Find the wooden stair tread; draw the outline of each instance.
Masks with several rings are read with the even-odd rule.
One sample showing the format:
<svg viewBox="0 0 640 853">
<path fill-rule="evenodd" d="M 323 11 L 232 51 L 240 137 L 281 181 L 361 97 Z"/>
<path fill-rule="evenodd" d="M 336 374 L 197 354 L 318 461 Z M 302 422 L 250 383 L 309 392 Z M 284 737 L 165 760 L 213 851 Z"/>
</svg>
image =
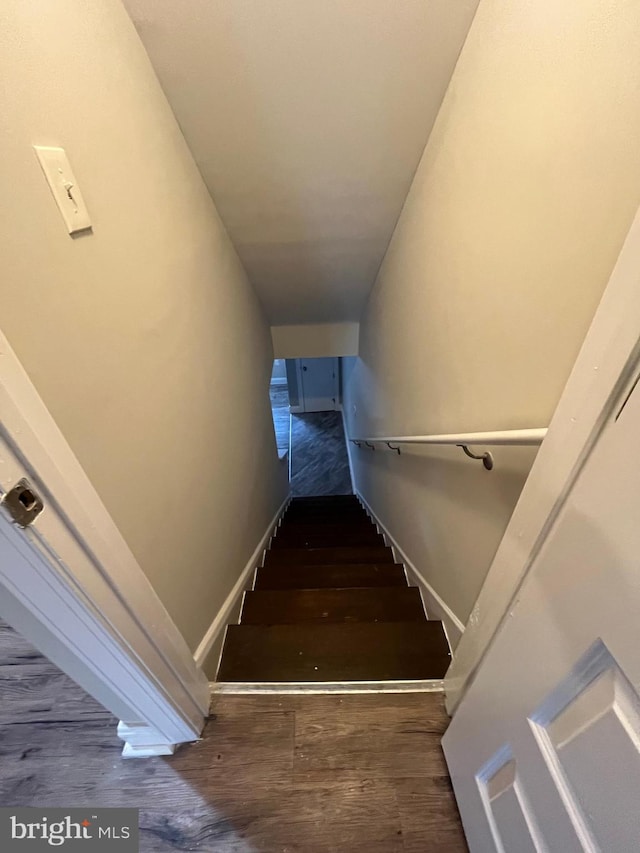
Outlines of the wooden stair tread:
<svg viewBox="0 0 640 853">
<path fill-rule="evenodd" d="M 319 533 L 326 534 L 342 534 L 350 532 L 362 533 L 367 532 L 379 535 L 375 526 L 367 519 L 356 522 L 352 521 L 334 520 L 319 524 L 306 522 L 295 523 L 291 523 L 284 521 L 273 538 L 277 538 L 284 534 L 294 533 L 298 535 L 303 534 L 311 533 L 315 534 Z"/>
<path fill-rule="evenodd" d="M 240 624 L 266 625 L 275 624 L 358 622 L 420 622 L 427 621 L 418 587 L 393 587 L 337 589 L 333 588 L 321 589 L 262 590 L 250 591 L 245 594 Z"/>
<path fill-rule="evenodd" d="M 303 501 L 294 500 L 289 505 L 284 516 L 286 518 L 302 516 L 305 517 L 332 515 L 337 517 L 341 514 L 362 516 L 366 516 L 366 512 L 357 499 L 352 499 L 340 501 L 319 501 L 311 499 Z"/>
<path fill-rule="evenodd" d="M 223 682 L 309 682 L 372 681 L 438 679 L 443 677 L 450 663 L 447 641 L 440 621 L 401 622 L 277 625 L 229 625 L 217 680 Z"/>
<path fill-rule="evenodd" d="M 300 514 L 312 515 L 314 513 L 319 515 L 326 514 L 352 513 L 357 514 L 366 514 L 366 511 L 360 504 L 329 505 L 300 505 L 290 504 L 285 513 L 284 517 Z"/>
<path fill-rule="evenodd" d="M 305 496 L 293 497 L 289 505 L 291 507 L 301 506 L 326 505 L 332 505 L 353 504 L 360 507 L 361 505 L 356 495 L 351 494 L 349 495 L 331 495 Z"/>
<path fill-rule="evenodd" d="M 321 548 L 284 548 L 272 549 L 267 552 L 264 565 L 301 564 L 307 565 L 320 563 L 325 565 L 351 563 L 393 563 L 393 555 L 390 547 L 376 546 L 358 546 L 333 547 Z"/>
<path fill-rule="evenodd" d="M 285 515 L 282 520 L 282 527 L 314 526 L 319 527 L 337 524 L 370 525 L 373 523 L 364 512 L 346 511 L 338 512 L 308 513 L 304 512 Z"/>
<path fill-rule="evenodd" d="M 319 589 L 391 587 L 408 586 L 403 566 L 389 562 L 380 564 L 370 563 L 359 564 L 355 563 L 324 565 L 320 564 L 288 563 L 284 565 L 267 565 L 257 570 L 254 590 L 273 589 Z"/>
<path fill-rule="evenodd" d="M 451 659 L 442 623 L 427 620 L 418 588 L 409 587 L 403 565 L 395 564 L 393 550 L 389 548 L 354 495 L 293 498 L 265 556 L 264 566 L 258 569 L 253 590 L 245 594 L 240 625 L 228 626 L 217 680 L 233 684 L 316 683 L 413 681 L 443 678 Z"/>
<path fill-rule="evenodd" d="M 306 532 L 299 534 L 286 532 L 275 537 L 271 544 L 272 550 L 278 550 L 296 548 L 325 548 L 348 547 L 384 547 L 384 538 L 374 531 L 351 531 L 327 533 L 317 532 Z"/>
</svg>

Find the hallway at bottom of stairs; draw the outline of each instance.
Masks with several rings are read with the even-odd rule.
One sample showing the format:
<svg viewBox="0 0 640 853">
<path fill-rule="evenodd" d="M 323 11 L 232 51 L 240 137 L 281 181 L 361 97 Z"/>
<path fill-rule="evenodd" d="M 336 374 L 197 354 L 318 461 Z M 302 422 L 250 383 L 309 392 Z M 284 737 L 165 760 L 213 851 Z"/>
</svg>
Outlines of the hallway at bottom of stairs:
<svg viewBox="0 0 640 853">
<path fill-rule="evenodd" d="M 253 590 L 246 592 L 239 624 L 228 626 L 216 682 L 234 684 L 385 682 L 435 680 L 443 678 L 452 658 L 441 622 L 427 619 L 418 587 L 409 587 L 403 565 L 395 564 L 393 554 L 355 496 L 293 498 L 265 557 L 264 566 L 258 569 Z"/>
</svg>

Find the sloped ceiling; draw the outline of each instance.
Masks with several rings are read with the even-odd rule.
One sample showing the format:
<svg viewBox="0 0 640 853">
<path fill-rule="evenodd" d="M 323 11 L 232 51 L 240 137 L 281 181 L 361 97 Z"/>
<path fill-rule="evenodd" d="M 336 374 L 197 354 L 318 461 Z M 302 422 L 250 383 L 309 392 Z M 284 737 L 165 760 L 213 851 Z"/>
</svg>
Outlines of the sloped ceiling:
<svg viewBox="0 0 640 853">
<path fill-rule="evenodd" d="M 475 11 L 477 0 L 124 0 L 229 233 L 273 325 L 357 320 L 374 280 Z"/>
</svg>

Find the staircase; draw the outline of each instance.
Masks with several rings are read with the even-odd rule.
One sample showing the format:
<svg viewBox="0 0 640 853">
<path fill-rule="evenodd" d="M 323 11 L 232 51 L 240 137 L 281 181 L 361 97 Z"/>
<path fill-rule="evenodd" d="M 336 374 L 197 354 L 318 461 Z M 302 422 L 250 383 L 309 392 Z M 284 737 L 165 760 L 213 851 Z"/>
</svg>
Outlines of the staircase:
<svg viewBox="0 0 640 853">
<path fill-rule="evenodd" d="M 392 553 L 354 495 L 330 497 L 297 498 L 292 501 L 266 555 L 264 566 L 258 569 L 253 591 L 246 592 L 239 625 L 229 625 L 216 681 L 226 683 L 250 683 L 419 681 L 443 678 L 450 662 L 450 652 L 441 622 L 427 620 L 418 588 L 409 586 L 403 566 L 394 563 Z"/>
</svg>

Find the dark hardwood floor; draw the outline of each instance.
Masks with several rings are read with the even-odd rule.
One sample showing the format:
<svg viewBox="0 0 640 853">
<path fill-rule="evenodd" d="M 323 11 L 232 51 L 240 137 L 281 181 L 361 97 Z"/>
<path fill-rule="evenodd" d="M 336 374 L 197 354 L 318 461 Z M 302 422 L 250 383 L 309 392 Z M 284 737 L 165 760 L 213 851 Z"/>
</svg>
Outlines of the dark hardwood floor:
<svg viewBox="0 0 640 853">
<path fill-rule="evenodd" d="M 4 806 L 124 806 L 140 808 L 141 852 L 202 851 L 208 853 L 361 853 L 433 853 L 463 853 L 467 851 L 439 742 L 448 722 L 440 694 L 296 696 L 216 696 L 201 741 L 183 746 L 169 758 L 122 760 L 115 719 L 13 631 L 0 624 L 0 804 Z"/>
<path fill-rule="evenodd" d="M 291 493 L 296 496 L 334 495 L 334 496 L 351 494 L 352 490 L 344 427 L 341 413 L 334 411 L 300 413 L 291 415 Z"/>
</svg>

